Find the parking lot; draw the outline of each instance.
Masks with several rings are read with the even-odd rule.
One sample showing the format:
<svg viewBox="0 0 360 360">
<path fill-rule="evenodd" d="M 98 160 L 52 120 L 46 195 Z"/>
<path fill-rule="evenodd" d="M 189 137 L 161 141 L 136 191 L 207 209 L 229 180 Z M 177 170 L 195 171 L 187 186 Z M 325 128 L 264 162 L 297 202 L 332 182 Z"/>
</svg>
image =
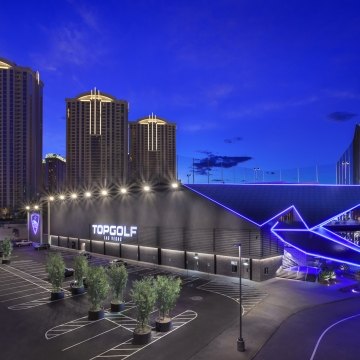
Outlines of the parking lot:
<svg viewBox="0 0 360 360">
<path fill-rule="evenodd" d="M 87 317 L 89 306 L 86 294 L 71 297 L 69 286 L 73 278 L 66 278 L 64 282 L 65 298 L 57 301 L 50 301 L 51 286 L 47 280 L 47 275 L 45 266 L 47 254 L 52 251 L 60 252 L 67 266 L 71 267 L 77 252 L 65 249 L 55 249 L 36 251 L 30 247 L 14 249 L 13 258 L 10 265 L 0 265 L 0 311 L 2 322 L 9 330 L 1 334 L 2 354 L 7 354 L 6 359 L 39 359 L 40 353 L 45 351 L 54 359 L 76 359 L 115 358 L 124 359 L 130 356 L 135 359 L 152 357 L 151 352 L 161 348 L 161 354 L 156 359 L 166 358 L 165 354 L 171 354 L 173 358 L 184 359 L 197 351 L 212 338 L 236 321 L 238 314 L 238 284 L 225 284 L 192 274 L 181 273 L 148 264 L 131 262 L 126 265 L 129 274 L 128 291 L 131 286 L 132 281 L 146 276 L 167 275 L 174 274 L 181 277 L 183 284 L 181 296 L 173 313 L 175 323 L 170 333 L 153 333 L 152 342 L 145 346 L 132 346 L 132 332 L 136 323 L 136 310 L 127 292 L 125 298 L 127 302 L 124 311 L 115 314 L 108 311 L 110 297 L 105 303 L 105 318 L 98 321 L 89 321 Z M 250 311 L 257 304 L 267 295 L 244 284 L 243 289 L 247 294 L 243 300 L 244 312 Z M 107 266 L 111 257 L 93 255 L 89 261 L 89 266 Z M 151 315 L 150 323 L 154 323 L 157 312 L 156 308 Z M 15 334 L 20 340 L 14 341 L 11 334 Z"/>
</svg>

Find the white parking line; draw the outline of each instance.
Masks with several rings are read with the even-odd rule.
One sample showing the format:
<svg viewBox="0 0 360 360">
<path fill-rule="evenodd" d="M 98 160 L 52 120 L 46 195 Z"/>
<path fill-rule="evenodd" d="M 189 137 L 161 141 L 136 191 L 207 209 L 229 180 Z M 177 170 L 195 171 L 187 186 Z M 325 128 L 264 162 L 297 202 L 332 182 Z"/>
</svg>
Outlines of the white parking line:
<svg viewBox="0 0 360 360">
<path fill-rule="evenodd" d="M 173 332 L 195 319 L 196 319 L 197 313 L 191 310 L 187 310 L 177 316 L 182 317 L 186 315 L 188 321 L 178 326 L 173 324 L 173 329 L 167 332 L 161 332 L 157 333 L 152 330 L 152 341 L 147 344 L 142 346 L 132 345 L 132 338 L 131 338 L 112 348 L 90 359 L 91 360 L 103 358 L 114 358 L 125 359 L 128 357 L 149 346 L 153 343 Z M 177 315 L 172 319 L 176 321 Z M 117 352 L 125 352 L 125 354 L 120 354 Z"/>
<path fill-rule="evenodd" d="M 344 318 L 334 323 L 323 331 L 316 344 L 312 354 L 310 358 L 310 360 L 313 360 L 317 351 L 318 347 L 319 347 L 320 343 L 327 332 L 334 327 L 339 324 L 343 322 L 357 317 L 360 316 L 360 314 L 357 314 L 352 316 Z"/>
<path fill-rule="evenodd" d="M 3 303 L 15 300 L 26 297 L 37 295 L 45 293 L 49 293 L 47 291 L 43 291 L 43 292 L 34 293 L 18 297 L 5 300 L 0 301 L 0 303 Z"/>
<path fill-rule="evenodd" d="M 5 295 L 0 295 L 0 298 L 4 297 L 8 297 L 6 296 L 11 295 L 24 292 L 33 291 L 36 289 L 32 288 L 28 288 L 30 289 L 26 289 L 13 292 L 4 294 Z"/>
</svg>

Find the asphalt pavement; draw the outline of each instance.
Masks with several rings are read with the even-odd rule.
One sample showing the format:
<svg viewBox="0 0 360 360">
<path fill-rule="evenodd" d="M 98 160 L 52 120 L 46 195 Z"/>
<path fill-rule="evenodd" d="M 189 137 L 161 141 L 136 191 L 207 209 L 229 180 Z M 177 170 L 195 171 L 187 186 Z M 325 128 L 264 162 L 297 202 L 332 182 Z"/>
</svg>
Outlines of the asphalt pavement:
<svg viewBox="0 0 360 360">
<path fill-rule="evenodd" d="M 15 249 L 12 264 L 0 266 L 0 310 L 1 326 L 0 337 L 1 359 L 27 360 L 48 358 L 55 359 L 121 359 L 130 358 L 136 360 L 145 359 L 198 360 L 227 359 L 283 360 L 359 359 L 360 355 L 356 348 L 356 335 L 360 326 L 360 294 L 340 290 L 354 282 L 342 277 L 337 285 L 329 286 L 313 283 L 281 279 L 273 279 L 259 284 L 243 279 L 243 335 L 247 351 L 241 353 L 237 352 L 236 343 L 239 333 L 238 279 L 128 261 L 129 281 L 128 291 L 132 281 L 141 277 L 175 273 L 183 279 L 182 293 L 173 315 L 178 317 L 173 331 L 164 336 L 154 333 L 153 342 L 145 347 L 135 348 L 131 345 L 132 331 L 136 315 L 135 309 L 127 295 L 128 304 L 123 313 L 114 317 L 109 313 L 103 321 L 91 322 L 87 320 L 88 301 L 86 295 L 66 298 L 57 302 L 48 301 L 50 292 L 44 269 L 47 251 L 36 251 L 29 249 Z M 100 266 L 108 263 L 109 257 L 95 255 L 91 261 L 91 266 Z M 72 265 L 73 256 L 77 252 L 61 249 L 55 250 L 61 252 L 68 266 Z M 105 303 L 105 307 L 109 307 L 110 297 Z M 152 315 L 152 322 L 156 315 L 155 311 Z"/>
</svg>

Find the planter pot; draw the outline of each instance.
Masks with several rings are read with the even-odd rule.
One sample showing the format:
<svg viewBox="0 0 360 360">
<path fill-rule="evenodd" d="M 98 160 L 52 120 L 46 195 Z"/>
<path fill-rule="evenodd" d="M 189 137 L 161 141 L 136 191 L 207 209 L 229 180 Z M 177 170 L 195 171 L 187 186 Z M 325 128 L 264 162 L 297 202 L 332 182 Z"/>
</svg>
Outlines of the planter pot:
<svg viewBox="0 0 360 360">
<path fill-rule="evenodd" d="M 85 290 L 85 288 L 83 287 L 72 287 L 71 290 L 71 292 L 73 296 L 75 295 L 79 295 L 84 294 Z"/>
<path fill-rule="evenodd" d="M 2 264 L 10 264 L 11 260 L 10 262 L 10 259 L 2 259 Z"/>
<path fill-rule="evenodd" d="M 123 311 L 125 307 L 124 303 L 112 303 L 111 301 L 111 312 L 119 312 Z"/>
<path fill-rule="evenodd" d="M 157 332 L 166 332 L 170 330 L 171 330 L 172 326 L 172 321 L 169 319 L 165 321 L 156 320 L 156 325 L 155 327 Z"/>
<path fill-rule="evenodd" d="M 51 301 L 63 299 L 64 297 L 64 291 L 59 291 L 61 292 L 51 292 L 51 297 L 50 299 Z"/>
<path fill-rule="evenodd" d="M 100 310 L 89 310 L 88 315 L 88 320 L 92 321 L 99 320 L 103 318 L 104 318 L 104 310 L 102 309 Z"/>
<path fill-rule="evenodd" d="M 151 340 L 151 330 L 150 328 L 149 332 L 143 333 L 138 333 L 134 331 L 133 334 L 133 339 L 132 343 L 135 345 L 143 345 L 148 344 Z"/>
</svg>

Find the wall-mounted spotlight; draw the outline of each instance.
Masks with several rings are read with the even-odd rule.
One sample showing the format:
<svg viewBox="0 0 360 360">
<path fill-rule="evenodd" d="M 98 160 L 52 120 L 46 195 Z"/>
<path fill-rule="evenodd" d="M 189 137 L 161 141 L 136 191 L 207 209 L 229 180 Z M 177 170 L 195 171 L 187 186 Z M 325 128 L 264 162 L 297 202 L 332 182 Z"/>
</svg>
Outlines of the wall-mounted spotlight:
<svg viewBox="0 0 360 360">
<path fill-rule="evenodd" d="M 199 259 L 198 253 L 195 253 L 194 255 L 194 259 L 197 260 Z"/>
</svg>

